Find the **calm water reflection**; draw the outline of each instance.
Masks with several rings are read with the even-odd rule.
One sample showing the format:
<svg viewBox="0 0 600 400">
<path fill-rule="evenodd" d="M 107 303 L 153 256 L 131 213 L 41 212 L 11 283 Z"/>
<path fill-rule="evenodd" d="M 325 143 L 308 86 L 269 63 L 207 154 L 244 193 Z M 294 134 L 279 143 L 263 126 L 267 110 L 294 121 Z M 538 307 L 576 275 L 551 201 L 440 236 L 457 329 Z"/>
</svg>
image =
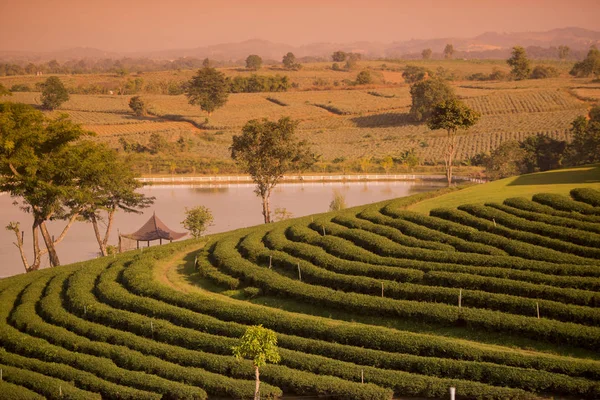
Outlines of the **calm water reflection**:
<svg viewBox="0 0 600 400">
<path fill-rule="evenodd" d="M 243 227 L 261 224 L 262 220 L 260 199 L 253 193 L 254 184 L 238 184 L 237 185 L 153 186 L 146 187 L 142 190 L 145 194 L 156 197 L 155 204 L 142 214 L 127 214 L 120 212 L 116 214 L 114 226 L 109 243 L 117 244 L 117 230 L 126 233 L 134 232 L 155 212 L 162 221 L 175 231 L 184 231 L 180 223 L 184 218 L 185 207 L 204 205 L 212 211 L 215 225 L 209 228 L 208 233 L 217 233 Z M 281 184 L 276 188 L 271 201 L 272 211 L 276 208 L 285 208 L 296 217 L 327 211 L 335 190 L 339 190 L 344 196 L 349 207 L 394 198 L 406 196 L 443 187 L 444 183 L 428 182 L 353 182 L 351 183 L 323 183 Z M 14 234 L 3 228 L 11 221 L 19 221 L 25 233 L 25 244 L 30 258 L 31 236 L 31 216 L 20 211 L 8 194 L 0 194 L 0 277 L 14 275 L 24 271 L 17 248 L 12 244 L 15 240 Z M 77 221 L 57 248 L 61 263 L 65 264 L 96 257 L 98 250 L 92 226 Z M 50 223 L 49 228 L 51 233 L 58 236 L 65 223 L 59 221 Z M 41 263 L 44 267 L 48 265 L 47 258 Z"/>
</svg>

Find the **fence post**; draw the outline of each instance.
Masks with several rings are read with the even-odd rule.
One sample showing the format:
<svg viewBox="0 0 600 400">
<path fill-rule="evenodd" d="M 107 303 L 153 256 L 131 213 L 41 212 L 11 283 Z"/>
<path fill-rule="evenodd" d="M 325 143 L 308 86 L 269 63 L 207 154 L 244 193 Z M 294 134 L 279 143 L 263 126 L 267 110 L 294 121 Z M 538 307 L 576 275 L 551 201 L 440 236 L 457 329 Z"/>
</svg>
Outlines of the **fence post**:
<svg viewBox="0 0 600 400">
<path fill-rule="evenodd" d="M 301 276 L 301 272 L 300 265 L 299 263 L 297 264 L 298 270 L 299 279 L 300 283 L 302 281 Z"/>
<path fill-rule="evenodd" d="M 450 387 L 450 398 L 451 400 L 455 400 L 455 398 L 456 388 L 454 387 Z"/>
</svg>

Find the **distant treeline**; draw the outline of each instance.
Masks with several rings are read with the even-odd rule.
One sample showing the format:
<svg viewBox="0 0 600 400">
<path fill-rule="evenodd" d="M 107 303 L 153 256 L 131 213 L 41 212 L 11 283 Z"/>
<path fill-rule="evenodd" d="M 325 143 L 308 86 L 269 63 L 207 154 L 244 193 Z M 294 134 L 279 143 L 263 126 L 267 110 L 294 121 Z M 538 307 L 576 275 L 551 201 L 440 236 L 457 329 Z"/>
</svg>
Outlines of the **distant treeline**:
<svg viewBox="0 0 600 400">
<path fill-rule="evenodd" d="M 502 49 L 475 51 L 465 51 L 455 50 L 453 54 L 453 59 L 465 59 L 469 60 L 486 59 L 507 59 L 511 54 L 511 48 L 502 48 Z M 543 60 L 559 60 L 559 49 L 556 47 L 545 48 L 537 46 L 530 46 L 525 48 L 527 54 L 530 59 Z M 584 59 L 589 49 L 580 50 L 574 49 L 569 49 L 569 53 L 566 60 L 571 61 L 578 61 Z M 423 59 L 422 52 L 415 52 L 395 55 L 386 57 L 390 60 L 396 58 L 406 60 L 418 60 Z M 444 59 L 444 52 L 432 53 L 431 59 Z"/>
</svg>

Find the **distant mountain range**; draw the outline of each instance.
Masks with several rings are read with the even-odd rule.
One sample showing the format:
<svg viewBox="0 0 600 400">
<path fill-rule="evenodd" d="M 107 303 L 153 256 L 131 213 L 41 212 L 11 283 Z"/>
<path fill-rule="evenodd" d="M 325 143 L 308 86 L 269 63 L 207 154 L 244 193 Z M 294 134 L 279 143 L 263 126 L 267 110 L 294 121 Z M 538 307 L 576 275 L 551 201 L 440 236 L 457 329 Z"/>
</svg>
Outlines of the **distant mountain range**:
<svg viewBox="0 0 600 400">
<path fill-rule="evenodd" d="M 76 59 L 117 59 L 126 57 L 165 60 L 175 59 L 183 57 L 206 58 L 222 61 L 235 61 L 244 59 L 250 54 L 257 54 L 266 60 L 281 60 L 282 56 L 291 50 L 298 58 L 307 57 L 329 59 L 331 53 L 338 50 L 361 53 L 366 58 L 391 58 L 404 57 L 413 58 L 420 57 L 421 50 L 431 48 L 435 56 L 440 56 L 447 43 L 452 44 L 456 52 L 455 56 L 465 58 L 504 58 L 510 53 L 510 49 L 516 45 L 535 48 L 553 48 L 562 45 L 570 46 L 575 55 L 585 53 L 592 44 L 600 45 L 600 32 L 574 27 L 569 27 L 542 32 L 525 32 L 507 33 L 487 32 L 472 38 L 458 38 L 414 39 L 389 43 L 363 41 L 348 43 L 314 43 L 298 46 L 258 39 L 254 39 L 236 43 L 226 43 L 187 49 L 173 49 L 149 52 L 114 52 L 84 47 L 80 47 L 52 52 L 0 51 L 0 61 L 25 61 L 40 62 L 54 59 L 61 61 Z"/>
</svg>

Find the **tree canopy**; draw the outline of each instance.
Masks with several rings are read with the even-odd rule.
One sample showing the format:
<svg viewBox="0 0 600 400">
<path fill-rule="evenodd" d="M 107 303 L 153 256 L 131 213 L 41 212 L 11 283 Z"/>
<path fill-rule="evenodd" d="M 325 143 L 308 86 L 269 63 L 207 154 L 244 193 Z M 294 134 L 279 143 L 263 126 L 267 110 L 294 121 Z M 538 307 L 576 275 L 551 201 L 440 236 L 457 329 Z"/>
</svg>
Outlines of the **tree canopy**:
<svg viewBox="0 0 600 400">
<path fill-rule="evenodd" d="M 356 80 L 356 84 L 361 85 L 368 84 L 372 83 L 372 78 L 371 74 L 369 70 L 363 70 L 357 74 Z"/>
<path fill-rule="evenodd" d="M 558 56 L 560 60 L 564 60 L 568 57 L 570 53 L 570 49 L 569 46 L 564 45 L 560 45 L 559 47 L 558 45 Z"/>
<path fill-rule="evenodd" d="M 246 68 L 252 70 L 256 71 L 260 69 L 262 66 L 263 61 L 261 57 L 257 55 L 250 55 L 245 59 L 246 64 Z"/>
<path fill-rule="evenodd" d="M 142 116 L 146 114 L 146 107 L 145 103 L 140 96 L 134 96 L 130 98 L 129 106 L 132 110 L 136 116 Z"/>
<path fill-rule="evenodd" d="M 278 363 L 281 359 L 277 347 L 277 337 L 275 332 L 260 325 L 249 327 L 239 341 L 238 345 L 232 348 L 234 356 L 239 359 L 247 358 L 251 360 L 255 369 L 255 377 L 256 383 L 254 399 L 260 400 L 259 391 L 260 380 L 259 377 L 259 368 L 264 366 L 268 363 Z"/>
<path fill-rule="evenodd" d="M 331 56 L 333 61 L 336 62 L 341 62 L 346 61 L 347 55 L 347 53 L 343 51 L 335 51 Z"/>
<path fill-rule="evenodd" d="M 291 52 L 289 52 L 283 57 L 282 62 L 283 64 L 286 69 L 298 69 L 301 65 L 297 63 L 295 55 Z"/>
<path fill-rule="evenodd" d="M 190 209 L 186 208 L 185 213 L 186 217 L 182 224 L 184 228 L 188 230 L 194 238 L 200 238 L 207 228 L 212 224 L 213 220 L 213 215 L 207 207 L 203 206 L 198 206 Z"/>
<path fill-rule="evenodd" d="M 411 86 L 410 92 L 412 100 L 410 114 L 415 121 L 423 121 L 429 118 L 435 106 L 436 105 L 445 101 L 454 99 L 456 96 L 453 90 L 446 81 L 438 78 L 433 78 L 420 81 Z"/>
<path fill-rule="evenodd" d="M 444 157 L 448 185 L 452 184 L 452 178 L 453 164 L 456 152 L 456 133 L 458 129 L 467 129 L 477 123 L 480 117 L 479 113 L 470 109 L 467 105 L 456 99 L 450 99 L 439 103 L 434 106 L 431 116 L 428 122 L 428 127 L 433 130 L 438 129 L 445 129 L 448 134 L 447 148 Z"/>
<path fill-rule="evenodd" d="M 41 100 L 43 108 L 50 110 L 53 110 L 59 107 L 65 102 L 69 100 L 69 95 L 65 87 L 62 82 L 58 77 L 53 76 L 46 79 L 42 86 Z"/>
<path fill-rule="evenodd" d="M 427 77 L 432 75 L 431 71 L 424 67 L 420 66 L 411 65 L 407 65 L 403 71 L 402 76 L 407 83 L 411 84 L 419 82 L 425 80 Z"/>
<path fill-rule="evenodd" d="M 575 64 L 570 72 L 571 75 L 577 77 L 587 77 L 591 75 L 594 75 L 596 79 L 600 79 L 600 51 L 594 46 L 591 47 L 585 59 Z"/>
<path fill-rule="evenodd" d="M 205 67 L 198 70 L 197 74 L 187 84 L 185 92 L 190 104 L 195 105 L 199 105 L 202 110 L 207 112 L 209 115 L 214 111 L 227 103 L 229 92 L 229 84 L 224 74 L 211 67 Z"/>
<path fill-rule="evenodd" d="M 12 96 L 12 93 L 1 84 L 0 85 L 0 97 L 5 96 Z"/>
<path fill-rule="evenodd" d="M 421 54 L 423 59 L 426 60 L 430 59 L 432 54 L 432 50 L 429 48 L 425 49 L 424 49 Z"/>
<path fill-rule="evenodd" d="M 447 44 L 444 49 L 444 57 L 447 59 L 452 59 L 454 54 L 454 48 L 452 44 Z"/>
<path fill-rule="evenodd" d="M 600 106 L 595 106 L 590 111 L 587 118 L 583 116 L 577 117 L 572 123 L 571 131 L 573 139 L 567 150 L 569 163 L 576 165 L 588 164 L 600 162 Z"/>
<path fill-rule="evenodd" d="M 298 122 L 292 120 L 288 117 L 284 117 L 275 122 L 266 119 L 248 121 L 242 129 L 242 134 L 233 136 L 233 143 L 230 148 L 232 157 L 245 173 L 249 173 L 256 185 L 255 193 L 262 198 L 263 215 L 265 224 L 271 222 L 271 215 L 269 202 L 272 189 L 278 184 L 284 174 L 294 169 L 304 168 L 315 162 L 315 158 L 308 147 L 307 143 L 296 139 L 295 132 Z"/>
<path fill-rule="evenodd" d="M 527 56 L 526 52 L 524 48 L 520 46 L 514 46 L 512 52 L 512 56 L 507 60 L 507 64 L 512 67 L 511 73 L 513 77 L 517 80 L 522 80 L 528 78 L 531 71 L 530 62 Z"/>
</svg>

